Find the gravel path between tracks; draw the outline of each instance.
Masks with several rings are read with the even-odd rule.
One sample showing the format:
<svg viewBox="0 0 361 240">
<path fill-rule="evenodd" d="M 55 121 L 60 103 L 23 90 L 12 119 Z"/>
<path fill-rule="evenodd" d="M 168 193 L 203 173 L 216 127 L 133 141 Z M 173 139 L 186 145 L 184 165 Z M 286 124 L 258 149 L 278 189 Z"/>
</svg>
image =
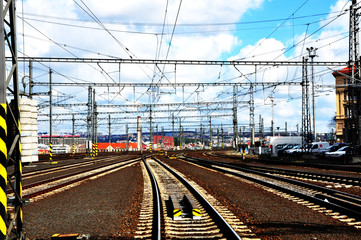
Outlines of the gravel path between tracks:
<svg viewBox="0 0 361 240">
<path fill-rule="evenodd" d="M 192 165 L 179 160 L 172 160 L 161 158 L 164 162 L 177 169 L 199 184 L 226 206 L 258 236 L 262 239 L 360 239 L 361 232 L 328 216 L 309 209 L 306 207 L 295 203 L 265 191 L 259 187 L 242 181 L 238 181 L 233 178 Z"/>
<path fill-rule="evenodd" d="M 189 156 L 199 157 L 199 158 L 225 162 L 235 164 L 244 164 L 252 166 L 266 167 L 270 167 L 284 169 L 299 171 L 303 171 L 315 173 L 336 175 L 341 176 L 361 178 L 361 173 L 337 170 L 322 169 L 309 167 L 304 167 L 288 165 L 280 165 L 268 164 L 257 162 L 253 162 L 243 161 L 240 159 L 234 159 L 222 157 L 205 156 L 201 153 L 193 153 Z M 314 184 L 336 190 L 341 191 L 359 196 L 361 196 L 361 187 L 351 187 L 346 184 L 329 183 L 317 181 L 307 180 L 304 178 L 302 179 L 296 179 L 309 183 Z"/>
<path fill-rule="evenodd" d="M 96 179 L 88 181 L 76 187 L 33 203 L 28 206 L 24 206 L 24 229 L 29 239 L 49 239 L 53 234 L 58 233 L 64 234 L 69 233 L 75 233 L 90 234 L 91 239 L 132 239 L 137 226 L 143 192 L 143 179 L 140 165 L 136 164 Z"/>
</svg>

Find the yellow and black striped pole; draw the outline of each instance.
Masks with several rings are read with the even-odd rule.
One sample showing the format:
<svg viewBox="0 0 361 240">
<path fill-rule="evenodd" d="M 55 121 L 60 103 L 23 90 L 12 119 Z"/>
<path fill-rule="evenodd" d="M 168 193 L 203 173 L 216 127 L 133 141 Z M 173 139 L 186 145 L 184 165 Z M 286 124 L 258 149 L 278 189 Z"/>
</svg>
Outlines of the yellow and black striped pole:
<svg viewBox="0 0 361 240">
<path fill-rule="evenodd" d="M 94 147 L 94 151 L 96 157 L 97 155 L 97 143 L 95 143 Z"/>
<path fill-rule="evenodd" d="M 53 148 L 52 141 L 50 141 L 49 146 L 50 146 L 49 153 L 49 161 L 52 162 L 53 154 Z"/>
<path fill-rule="evenodd" d="M 6 191 L 7 193 L 6 187 L 7 189 L 7 151 L 8 153 L 6 142 L 7 144 L 7 126 L 6 119 L 7 111 L 7 107 L 6 103 L 1 103 L 0 112 L 0 188 L 1 186 L 0 199 L 1 204 L 0 207 L 0 213 L 1 217 L 0 222 L 0 229 L 1 239 L 5 239 L 6 234 L 7 230 L 6 221 L 7 223 L 7 198 Z"/>
<path fill-rule="evenodd" d="M 16 216 L 17 222 L 17 235 L 20 236 L 22 235 L 23 223 L 23 213 L 22 208 L 23 204 L 22 187 L 22 172 L 21 151 L 21 142 L 19 137 L 18 144 L 18 148 L 17 159 L 18 163 L 15 167 L 17 168 L 16 175 L 16 179 L 15 184 L 16 182 L 16 187 L 15 189 L 18 196 L 16 207 L 16 212 L 19 214 Z M 21 135 L 20 114 L 20 109 L 19 107 L 18 118 L 18 133 L 20 137 Z"/>
<path fill-rule="evenodd" d="M 73 142 L 72 147 L 72 153 L 74 157 L 75 154 L 75 144 Z"/>
</svg>

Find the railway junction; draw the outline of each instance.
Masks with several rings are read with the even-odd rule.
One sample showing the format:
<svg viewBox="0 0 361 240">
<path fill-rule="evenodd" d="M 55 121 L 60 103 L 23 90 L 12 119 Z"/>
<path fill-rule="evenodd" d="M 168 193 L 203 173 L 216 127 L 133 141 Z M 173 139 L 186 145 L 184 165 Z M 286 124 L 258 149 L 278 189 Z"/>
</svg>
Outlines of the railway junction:
<svg viewBox="0 0 361 240">
<path fill-rule="evenodd" d="M 153 33 L 109 29 L 96 15 L 87 1 L 72 0 L 80 16 L 88 16 L 97 27 L 64 23 L 75 19 L 27 13 L 28 1 L 21 1 L 21 8 L 12 0 L 0 0 L 0 29 L 3 34 L 0 43 L 0 239 L 19 239 L 219 239 L 360 239 L 361 223 L 361 128 L 361 109 L 359 35 L 360 6 L 357 0 L 336 2 L 345 5 L 338 11 L 298 16 L 298 11 L 308 4 L 306 0 L 285 19 L 273 19 L 265 22 L 277 22 L 277 27 L 247 54 L 233 56 L 226 59 L 171 59 L 168 54 L 176 45 L 174 41 L 176 27 L 194 27 L 210 34 L 207 27 L 218 27 L 216 33 L 231 23 L 199 24 L 177 23 L 183 0 L 178 3 L 173 25 L 166 24 L 171 5 L 166 4 L 163 24 L 142 25 L 129 20 L 130 25 L 140 29 L 153 27 L 158 30 Z M 65 27 L 64 32 L 74 27 L 88 31 L 103 31 L 123 51 L 120 55 L 112 46 L 108 53 L 101 53 L 66 44 L 47 35 L 46 30 L 29 23 L 33 21 Z M 267 41 L 273 41 L 273 34 L 287 25 L 297 28 L 296 21 L 301 21 L 306 30 L 302 39 L 294 32 L 291 46 L 282 48 L 280 56 L 263 61 L 264 52 L 250 56 Z M 316 132 L 316 111 L 316 99 L 328 99 L 329 92 L 336 93 L 336 114 L 331 125 L 335 127 L 329 135 Z M 146 34 L 156 38 L 156 58 L 140 58 L 122 42 L 117 34 L 142 34 L 143 47 L 148 47 Z M 58 48 L 55 54 L 32 56 L 26 52 L 25 44 L 40 38 L 26 35 L 29 28 Z M 325 58 L 317 61 L 317 52 L 343 40 L 348 38 L 348 58 L 341 61 Z M 338 35 L 341 39 L 321 36 L 318 32 L 347 15 L 349 32 Z M 297 105 L 286 105 L 284 112 L 297 112 L 297 118 L 284 119 L 284 128 L 274 122 L 274 109 L 294 100 Z M 344 152 L 332 156 L 322 150 L 335 141 Z M 294 154 L 286 155 L 286 144 L 296 146 Z M 22 33 L 17 32 L 18 20 L 22 23 Z M 283 140 L 281 145 L 271 141 L 275 138 Z M 316 48 L 307 45 L 325 43 Z M 272 46 L 267 51 L 278 53 Z M 292 130 L 287 121 L 295 125 Z M 332 76 L 332 81 L 322 79 Z M 260 112 L 258 124 L 255 117 Z M 165 32 L 172 25 L 173 31 Z M 261 113 L 265 113 L 266 124 Z"/>
</svg>

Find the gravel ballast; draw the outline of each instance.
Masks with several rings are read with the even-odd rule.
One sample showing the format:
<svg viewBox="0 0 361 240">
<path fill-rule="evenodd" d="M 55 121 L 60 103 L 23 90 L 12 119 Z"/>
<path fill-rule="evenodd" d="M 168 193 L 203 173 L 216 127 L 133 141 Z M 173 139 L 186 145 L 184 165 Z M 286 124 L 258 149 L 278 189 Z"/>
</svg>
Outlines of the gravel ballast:
<svg viewBox="0 0 361 240">
<path fill-rule="evenodd" d="M 119 170 L 115 172 L 93 180 L 89 180 L 82 184 L 66 191 L 51 196 L 33 203 L 24 207 L 24 229 L 29 239 L 49 239 L 53 234 L 58 233 L 63 234 L 74 233 L 89 234 L 92 239 L 108 239 L 113 238 L 132 239 L 137 224 L 143 192 L 143 179 L 139 163 Z"/>
<path fill-rule="evenodd" d="M 166 163 L 182 172 L 191 179 L 199 184 L 226 206 L 242 220 L 259 237 L 263 239 L 360 239 L 361 232 L 324 214 L 319 213 L 308 208 L 268 192 L 259 187 L 224 175 L 219 173 L 215 173 L 207 170 L 179 160 L 171 160 L 162 158 Z"/>
</svg>

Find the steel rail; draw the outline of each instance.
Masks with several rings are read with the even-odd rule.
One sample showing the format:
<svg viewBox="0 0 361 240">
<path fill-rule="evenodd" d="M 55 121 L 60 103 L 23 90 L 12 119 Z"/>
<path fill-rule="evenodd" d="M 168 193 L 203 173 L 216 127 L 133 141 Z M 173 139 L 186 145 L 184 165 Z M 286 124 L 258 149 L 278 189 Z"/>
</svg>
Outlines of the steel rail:
<svg viewBox="0 0 361 240">
<path fill-rule="evenodd" d="M 74 177 L 74 176 L 82 174 L 95 170 L 99 168 L 107 167 L 120 163 L 122 163 L 117 160 L 113 160 L 109 163 L 106 163 L 99 166 L 100 165 L 96 165 L 95 167 L 90 165 L 92 167 L 91 168 L 80 170 L 76 172 L 64 174 L 64 175 L 57 176 L 53 178 L 49 179 L 41 180 L 30 184 L 24 185 L 23 186 L 23 190 L 28 189 L 33 187 L 38 186 L 45 184 L 46 184 L 70 177 Z M 125 161 L 133 161 L 134 162 L 140 160 L 137 158 L 133 159 L 122 159 Z M 7 191 L 7 194 L 10 194 L 14 192 L 11 189 Z M 87 165 L 83 167 L 88 167 L 89 165 Z"/>
<path fill-rule="evenodd" d="M 111 171 L 124 166 L 129 165 L 135 162 L 139 161 L 139 159 L 134 159 L 136 160 L 128 160 L 131 161 L 126 163 L 107 169 L 103 170 L 99 172 L 94 173 L 89 175 L 74 179 L 70 181 L 60 184 L 35 192 L 23 196 L 23 198 L 29 199 L 55 190 L 74 183 L 79 182 L 86 179 Z"/>
<path fill-rule="evenodd" d="M 153 196 L 153 213 L 152 234 L 152 239 L 155 239 L 160 240 L 161 238 L 161 206 L 160 193 L 158 185 L 156 180 L 147 163 L 146 162 L 145 158 L 142 154 L 142 160 L 145 166 L 151 181 Z"/>
<path fill-rule="evenodd" d="M 273 173 L 273 172 L 282 174 L 283 173 L 288 175 L 301 177 L 305 177 L 317 180 L 325 180 L 334 182 L 338 183 L 354 185 L 359 186 L 361 186 L 361 178 L 343 176 L 328 174 L 309 172 L 299 171 L 295 170 L 283 169 L 279 168 L 267 167 L 253 166 L 240 164 L 239 166 L 247 167 L 253 169 L 262 170 L 260 171 L 265 170 Z"/>
<path fill-rule="evenodd" d="M 172 174 L 187 187 L 187 188 L 197 199 L 206 210 L 213 220 L 217 222 L 217 223 L 221 229 L 221 230 L 227 239 L 242 239 L 229 224 L 217 210 L 203 197 L 201 193 L 200 193 L 185 179 L 174 171 L 169 167 L 154 157 L 152 156 L 153 159 L 159 164 Z"/>
</svg>

